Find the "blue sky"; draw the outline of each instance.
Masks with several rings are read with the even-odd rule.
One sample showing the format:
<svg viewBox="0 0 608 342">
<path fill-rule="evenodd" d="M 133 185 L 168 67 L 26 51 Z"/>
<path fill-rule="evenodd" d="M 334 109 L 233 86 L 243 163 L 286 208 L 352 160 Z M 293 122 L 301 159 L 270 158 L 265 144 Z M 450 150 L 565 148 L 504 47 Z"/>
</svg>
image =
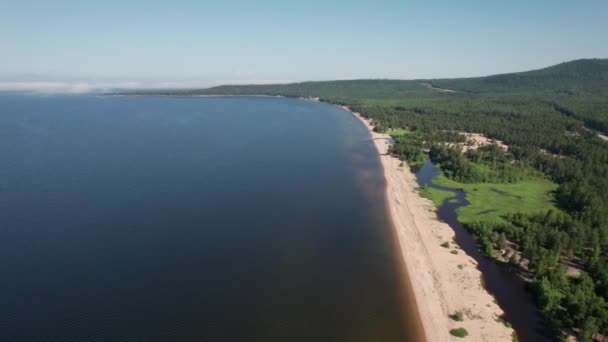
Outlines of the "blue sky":
<svg viewBox="0 0 608 342">
<path fill-rule="evenodd" d="M 608 1 L 315 1 L 110 1 L 0 1 L 0 82 L 70 82 L 139 85 L 143 84 L 208 85 L 223 83 L 246 83 L 365 78 L 428 78 L 474 76 L 532 69 L 580 58 L 608 57 Z"/>
</svg>

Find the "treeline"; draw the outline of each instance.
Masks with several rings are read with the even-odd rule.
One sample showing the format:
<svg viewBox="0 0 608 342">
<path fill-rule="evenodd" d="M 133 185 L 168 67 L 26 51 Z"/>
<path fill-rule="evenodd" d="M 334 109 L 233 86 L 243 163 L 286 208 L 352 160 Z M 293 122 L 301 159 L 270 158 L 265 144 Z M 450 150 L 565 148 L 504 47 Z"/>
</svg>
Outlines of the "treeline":
<svg viewBox="0 0 608 342">
<path fill-rule="evenodd" d="M 406 160 L 412 167 L 423 163 L 428 159 L 428 151 L 437 144 L 448 142 L 453 143 L 464 143 L 466 140 L 465 136 L 456 132 L 446 131 L 436 131 L 426 132 L 415 128 L 411 131 L 407 131 L 405 134 L 393 135 L 394 142 L 389 149 L 389 153 L 397 156 L 403 160 Z M 387 130 L 380 125 L 376 125 L 374 130 L 383 131 Z"/>
<path fill-rule="evenodd" d="M 444 145 L 434 145 L 430 150 L 429 155 L 432 161 L 438 165 L 447 177 L 462 183 L 478 183 L 483 182 L 500 183 L 502 182 L 511 183 L 523 180 L 526 169 L 519 163 L 511 163 L 514 161 L 496 144 L 482 146 L 475 150 L 469 150 L 463 154 L 459 148 L 455 148 Z"/>
<path fill-rule="evenodd" d="M 605 237 L 566 213 L 551 210 L 545 214 L 531 215 L 516 214 L 506 215 L 506 223 L 494 224 L 479 222 L 469 224 L 468 228 L 473 232 L 479 242 L 483 252 L 489 255 L 494 255 L 496 249 L 501 249 L 503 258 L 508 262 L 519 267 L 522 260 L 532 279 L 532 286 L 541 310 L 550 326 L 557 330 L 568 329 L 579 332 L 587 341 L 596 333 L 605 331 L 608 318 L 607 289 L 608 269 L 605 261 L 600 258 L 600 249 L 606 246 Z M 507 240 L 519 246 L 515 250 L 505 249 Z M 569 267 L 573 276 L 568 276 L 567 267 Z"/>
</svg>

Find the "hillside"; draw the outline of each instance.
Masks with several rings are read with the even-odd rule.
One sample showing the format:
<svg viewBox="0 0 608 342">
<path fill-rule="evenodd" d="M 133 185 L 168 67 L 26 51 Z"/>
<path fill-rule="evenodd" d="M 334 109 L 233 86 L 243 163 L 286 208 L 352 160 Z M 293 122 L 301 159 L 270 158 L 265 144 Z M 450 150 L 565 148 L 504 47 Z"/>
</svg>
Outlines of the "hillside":
<svg viewBox="0 0 608 342">
<path fill-rule="evenodd" d="M 324 81 L 283 84 L 251 85 L 227 85 L 204 89 L 180 90 L 148 91 L 141 91 L 136 93 L 143 94 L 161 94 L 184 95 L 280 95 L 290 97 L 319 97 L 336 99 L 373 98 L 379 99 L 396 98 L 406 96 L 417 95 L 421 93 L 431 93 L 427 89 L 422 87 L 416 81 L 398 80 L 347 80 L 343 81 Z"/>
<path fill-rule="evenodd" d="M 436 87 L 471 93 L 480 93 L 516 91 L 529 91 L 552 92 L 559 94 L 568 94 L 572 95 L 577 93 L 604 94 L 608 91 L 608 59 L 583 59 L 567 62 L 537 70 L 515 73 L 503 74 L 484 77 L 453 79 L 439 79 L 429 81 Z"/>
<path fill-rule="evenodd" d="M 149 93 L 200 94 L 281 94 L 287 96 L 300 96 L 306 94 L 313 96 L 330 96 L 397 97 L 414 93 L 426 92 L 420 88 L 420 83 L 429 83 L 438 88 L 450 89 L 467 93 L 488 93 L 500 91 L 504 92 L 517 90 L 554 91 L 558 93 L 565 93 L 577 91 L 585 93 L 602 94 L 608 92 L 608 59 L 581 59 L 552 66 L 537 70 L 471 78 L 403 80 L 357 80 L 305 82 L 285 84 L 245 85 L 228 85 L 202 89 L 153 91 Z"/>
<path fill-rule="evenodd" d="M 453 106 L 462 107 L 463 102 L 475 107 L 479 102 L 495 104 L 493 110 L 506 107 L 515 107 L 511 112 L 522 111 L 518 107 L 542 107 L 542 111 L 552 111 L 574 119 L 589 128 L 608 134 L 608 65 L 608 59 L 581 59 L 538 70 L 473 78 L 421 80 L 357 80 L 306 82 L 286 84 L 246 85 L 227 85 L 204 89 L 140 91 L 132 94 L 208 95 L 279 95 L 291 97 L 318 97 L 330 102 L 345 103 L 376 103 L 380 101 L 384 103 L 406 104 L 420 106 L 444 104 L 447 108 Z M 442 92 L 422 86 L 428 84 L 438 88 L 454 90 L 456 92 Z"/>
</svg>

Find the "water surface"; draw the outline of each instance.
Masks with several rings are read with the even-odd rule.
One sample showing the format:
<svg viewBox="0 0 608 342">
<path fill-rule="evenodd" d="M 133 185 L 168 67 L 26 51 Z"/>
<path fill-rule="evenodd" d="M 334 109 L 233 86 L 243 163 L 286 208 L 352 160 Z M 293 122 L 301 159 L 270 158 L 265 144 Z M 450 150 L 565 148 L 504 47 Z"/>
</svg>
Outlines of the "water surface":
<svg viewBox="0 0 608 342">
<path fill-rule="evenodd" d="M 407 341 L 416 338 L 415 318 L 405 311 L 384 199 L 384 181 L 377 155 L 362 124 L 342 109 L 316 102 L 275 98 L 192 98 L 60 96 L 0 96 L 0 275 L 0 341 Z"/>
</svg>

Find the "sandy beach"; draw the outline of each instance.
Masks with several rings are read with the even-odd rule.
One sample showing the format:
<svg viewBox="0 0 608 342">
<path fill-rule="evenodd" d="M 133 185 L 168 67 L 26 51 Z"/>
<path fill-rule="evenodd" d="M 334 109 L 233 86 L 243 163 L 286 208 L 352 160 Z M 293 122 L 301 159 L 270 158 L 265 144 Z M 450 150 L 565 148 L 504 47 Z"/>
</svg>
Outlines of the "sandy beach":
<svg viewBox="0 0 608 342">
<path fill-rule="evenodd" d="M 440 222 L 437 218 L 434 203 L 418 195 L 416 178 L 407 165 L 401 166 L 401 161 L 386 154 L 390 137 L 386 134 L 380 134 L 373 131 L 373 126 L 358 113 L 350 111 L 349 107 L 341 106 L 363 122 L 369 130 L 379 154 L 387 184 L 386 198 L 405 269 L 406 278 L 411 283 L 425 335 L 427 341 L 511 341 L 513 330 L 496 321 L 503 312 L 482 285 L 480 272 L 476 267 L 476 261 L 465 253 L 453 242 L 454 232 L 448 224 Z M 470 335 L 463 339 L 452 336 L 449 330 L 464 327 Z M 464 321 L 455 321 L 449 317 L 459 310 L 464 314 Z M 450 242 L 452 248 L 445 248 L 440 245 L 446 241 Z M 456 255 L 450 252 L 455 248 L 459 251 Z"/>
</svg>

